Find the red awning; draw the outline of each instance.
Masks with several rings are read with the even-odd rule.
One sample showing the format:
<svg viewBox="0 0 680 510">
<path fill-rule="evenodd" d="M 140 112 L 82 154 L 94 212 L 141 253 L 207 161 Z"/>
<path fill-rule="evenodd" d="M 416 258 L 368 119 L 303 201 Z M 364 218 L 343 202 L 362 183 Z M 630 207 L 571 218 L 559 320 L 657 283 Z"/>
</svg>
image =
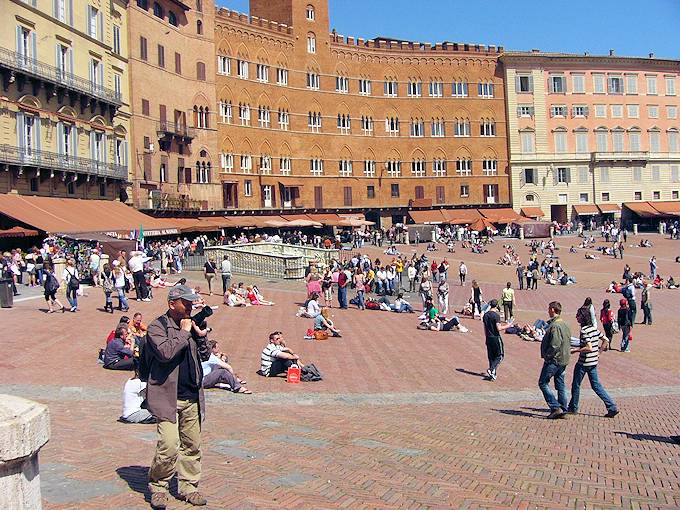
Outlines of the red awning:
<svg viewBox="0 0 680 510">
<path fill-rule="evenodd" d="M 500 208 L 498 209 L 480 209 L 479 212 L 486 218 L 495 223 L 499 223 L 504 224 L 511 223 L 517 221 L 521 221 L 525 219 L 512 209 L 510 208 Z"/>
<path fill-rule="evenodd" d="M 595 204 L 580 204 L 576 205 L 573 205 L 573 209 L 578 216 L 586 216 L 599 215 L 600 211 Z"/>
<path fill-rule="evenodd" d="M 647 202 L 629 202 L 622 204 L 627 208 L 642 218 L 655 218 L 663 215 Z"/>
<path fill-rule="evenodd" d="M 662 202 L 649 202 L 650 205 L 660 213 L 664 215 L 676 216 L 680 216 L 680 201 L 666 201 Z"/>
<path fill-rule="evenodd" d="M 24 228 L 19 226 L 16 226 L 6 230 L 0 230 L 0 237 L 27 237 L 38 236 L 39 232 L 35 230 L 29 229 Z"/>
<path fill-rule="evenodd" d="M 539 207 L 524 207 L 522 208 L 521 209 L 521 215 L 522 215 L 529 218 L 543 218 L 545 215 L 541 208 Z"/>
<path fill-rule="evenodd" d="M 438 224 L 445 223 L 446 219 L 443 215 L 441 210 L 424 210 L 422 211 L 409 211 L 409 215 L 416 224 Z"/>
<path fill-rule="evenodd" d="M 447 223 L 457 225 L 470 225 L 482 216 L 477 209 L 443 209 L 442 213 Z"/>
<path fill-rule="evenodd" d="M 597 204 L 598 210 L 599 208 L 600 213 L 605 214 L 619 213 L 621 211 L 621 207 L 617 204 Z"/>
</svg>

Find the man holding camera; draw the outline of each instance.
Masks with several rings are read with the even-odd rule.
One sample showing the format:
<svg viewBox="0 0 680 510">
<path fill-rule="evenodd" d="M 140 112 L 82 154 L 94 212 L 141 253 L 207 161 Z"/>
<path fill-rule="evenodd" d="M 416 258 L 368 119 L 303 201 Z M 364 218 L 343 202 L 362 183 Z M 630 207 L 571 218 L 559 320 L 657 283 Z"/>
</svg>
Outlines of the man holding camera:
<svg viewBox="0 0 680 510">
<path fill-rule="evenodd" d="M 203 375 L 200 361 L 207 361 L 210 355 L 206 337 L 199 334 L 193 322 L 204 322 L 205 317 L 191 319 L 193 305 L 201 301 L 200 296 L 187 286 L 180 285 L 170 289 L 168 296 L 168 311 L 148 326 L 147 358 L 149 367 L 146 407 L 157 420 L 158 439 L 155 455 L 149 471 L 149 482 L 152 509 L 164 510 L 168 502 L 168 489 L 171 478 L 177 472 L 179 498 L 195 506 L 207 505 L 206 499 L 197 491 L 201 473 L 201 422 L 205 409 L 202 381 Z"/>
</svg>

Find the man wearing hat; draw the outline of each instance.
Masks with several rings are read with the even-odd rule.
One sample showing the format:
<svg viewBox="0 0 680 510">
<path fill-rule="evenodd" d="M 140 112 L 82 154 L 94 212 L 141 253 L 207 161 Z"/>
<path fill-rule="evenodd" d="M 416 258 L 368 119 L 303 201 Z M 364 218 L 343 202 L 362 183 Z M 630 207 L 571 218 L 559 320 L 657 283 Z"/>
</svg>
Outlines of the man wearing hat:
<svg viewBox="0 0 680 510">
<path fill-rule="evenodd" d="M 147 346 L 149 363 L 146 407 L 157 420 L 158 439 L 155 455 L 149 471 L 149 482 L 152 508 L 162 510 L 167 507 L 169 481 L 177 473 L 179 498 L 195 506 L 204 506 L 207 500 L 197 491 L 201 473 L 201 422 L 206 407 L 201 383 L 203 377 L 201 361 L 207 361 L 211 353 L 205 338 L 197 335 L 191 317 L 192 307 L 201 297 L 186 285 L 179 285 L 169 290 L 167 312 L 149 325 Z"/>
</svg>

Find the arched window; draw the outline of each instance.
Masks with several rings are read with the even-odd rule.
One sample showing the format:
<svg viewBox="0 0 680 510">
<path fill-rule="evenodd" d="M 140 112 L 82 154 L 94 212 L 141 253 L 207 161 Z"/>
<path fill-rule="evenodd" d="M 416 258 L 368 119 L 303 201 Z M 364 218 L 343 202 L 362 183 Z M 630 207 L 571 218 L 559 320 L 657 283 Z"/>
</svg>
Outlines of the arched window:
<svg viewBox="0 0 680 510">
<path fill-rule="evenodd" d="M 206 74 L 205 63 L 201 62 L 197 62 L 196 66 L 197 80 L 204 81 L 206 80 Z"/>
<path fill-rule="evenodd" d="M 197 33 L 198 35 L 202 35 L 203 33 L 203 24 L 201 20 L 197 20 L 196 25 L 197 29 Z"/>
<path fill-rule="evenodd" d="M 173 11 L 168 11 L 168 22 L 172 25 L 174 26 L 178 26 L 178 21 L 176 15 Z"/>
<path fill-rule="evenodd" d="M 154 2 L 153 7 L 153 12 L 154 16 L 163 19 L 164 17 L 163 9 L 158 2 Z"/>
<path fill-rule="evenodd" d="M 314 21 L 315 19 L 315 10 L 313 6 L 311 5 L 307 5 L 306 10 L 306 19 L 309 21 Z"/>
<path fill-rule="evenodd" d="M 307 52 L 311 54 L 315 54 L 316 52 L 316 41 L 315 34 L 310 32 L 307 36 Z"/>
</svg>

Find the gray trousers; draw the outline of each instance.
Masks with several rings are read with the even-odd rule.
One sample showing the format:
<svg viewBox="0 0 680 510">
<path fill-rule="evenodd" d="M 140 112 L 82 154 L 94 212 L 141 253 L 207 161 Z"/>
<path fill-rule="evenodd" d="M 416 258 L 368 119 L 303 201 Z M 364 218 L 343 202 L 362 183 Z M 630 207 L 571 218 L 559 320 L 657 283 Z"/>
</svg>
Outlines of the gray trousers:
<svg viewBox="0 0 680 510">
<path fill-rule="evenodd" d="M 149 411 L 145 409 L 140 409 L 130 415 L 126 418 L 121 417 L 121 420 L 128 423 L 133 423 L 135 424 L 147 422 L 153 418 Z"/>
<path fill-rule="evenodd" d="M 203 378 L 203 388 L 213 388 L 218 383 L 225 383 L 230 385 L 232 391 L 236 392 L 241 388 L 241 384 L 237 380 L 229 371 L 221 367 L 218 367 L 213 369 L 210 373 Z"/>
</svg>

